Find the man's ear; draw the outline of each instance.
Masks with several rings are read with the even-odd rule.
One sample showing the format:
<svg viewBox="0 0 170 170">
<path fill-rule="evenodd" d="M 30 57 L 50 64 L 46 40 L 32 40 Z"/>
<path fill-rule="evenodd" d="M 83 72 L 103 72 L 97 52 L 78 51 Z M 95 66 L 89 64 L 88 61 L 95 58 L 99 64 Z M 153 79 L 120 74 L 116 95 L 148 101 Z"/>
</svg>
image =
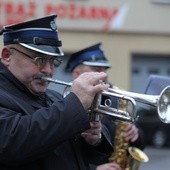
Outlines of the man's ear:
<svg viewBox="0 0 170 170">
<path fill-rule="evenodd" d="M 10 59 L 11 54 L 8 48 L 4 47 L 2 50 L 1 55 L 1 60 L 3 64 L 8 65 L 11 58 Z"/>
<path fill-rule="evenodd" d="M 72 75 L 73 79 L 75 79 L 80 75 L 80 71 L 77 67 L 73 70 Z"/>
</svg>

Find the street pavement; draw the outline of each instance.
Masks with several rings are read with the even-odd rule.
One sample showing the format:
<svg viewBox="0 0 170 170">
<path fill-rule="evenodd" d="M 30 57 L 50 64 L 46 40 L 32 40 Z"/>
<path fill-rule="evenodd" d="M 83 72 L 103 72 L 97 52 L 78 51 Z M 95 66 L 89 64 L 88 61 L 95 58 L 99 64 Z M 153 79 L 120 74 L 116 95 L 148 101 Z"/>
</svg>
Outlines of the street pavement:
<svg viewBox="0 0 170 170">
<path fill-rule="evenodd" d="M 146 147 L 144 151 L 147 155 L 149 157 L 149 161 L 146 163 L 140 163 L 140 167 L 139 170 L 170 170 L 170 148 L 158 148 L 150 147 Z"/>
</svg>

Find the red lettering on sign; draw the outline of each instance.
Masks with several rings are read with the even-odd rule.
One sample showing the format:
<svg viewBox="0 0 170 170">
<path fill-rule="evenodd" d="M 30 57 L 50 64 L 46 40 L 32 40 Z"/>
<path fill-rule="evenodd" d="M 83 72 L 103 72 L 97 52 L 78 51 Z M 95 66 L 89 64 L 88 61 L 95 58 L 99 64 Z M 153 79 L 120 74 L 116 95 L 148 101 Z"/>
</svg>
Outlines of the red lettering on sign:
<svg viewBox="0 0 170 170">
<path fill-rule="evenodd" d="M 75 13 L 71 11 L 77 11 L 78 10 L 76 5 L 74 4 L 70 4 L 70 8 L 69 6 L 70 9 L 68 13 L 68 17 L 71 19 L 76 19 Z"/>
<path fill-rule="evenodd" d="M 4 10 L 5 14 L 11 14 L 9 13 L 13 12 L 13 7 L 12 3 L 7 3 L 5 4 L 4 5 Z"/>
<path fill-rule="evenodd" d="M 104 30 L 107 30 L 111 19 L 112 19 L 117 15 L 118 9 L 114 7 L 110 7 L 96 6 L 95 5 L 91 6 L 87 5 L 83 5 L 71 0 L 66 3 L 56 3 L 48 2 L 44 2 L 40 5 L 38 1 L 19 1 L 18 3 L 14 1 L 7 1 L 9 2 L 3 1 L 3 2 L 0 0 L 0 17 L 2 14 L 2 20 L 0 20 L 0 25 L 4 25 L 17 23 L 25 21 L 32 18 L 36 18 L 39 11 L 41 11 L 40 8 L 43 8 L 43 12 L 42 16 L 47 15 L 53 14 L 57 14 L 59 19 L 63 20 L 65 19 L 73 21 L 82 20 L 98 22 L 104 21 Z"/>
<path fill-rule="evenodd" d="M 5 23 L 3 23 L 4 25 L 17 23 L 22 22 L 28 19 L 35 17 L 36 5 L 34 2 L 30 2 L 26 4 L 25 3 L 21 3 L 5 2 L 2 4 L 1 5 L 1 10 L 2 10 L 5 17 Z"/>
<path fill-rule="evenodd" d="M 68 10 L 67 6 L 63 5 L 65 4 L 61 4 L 55 7 L 54 8 L 54 12 L 58 14 L 57 15 L 61 18 L 65 18 L 67 16 L 67 12 Z M 53 8 L 52 9 L 53 11 Z"/>
<path fill-rule="evenodd" d="M 75 19 L 83 19 L 100 20 L 107 20 L 111 18 L 113 18 L 114 14 L 115 16 L 117 12 L 117 9 L 114 8 L 110 9 L 109 9 L 105 7 L 101 7 L 93 6 L 90 7 L 86 6 L 79 6 L 74 3 L 73 3 L 66 4 L 61 4 L 55 5 L 49 4 L 45 6 L 45 14 L 48 15 L 53 13 L 57 13 L 58 17 L 62 19 L 62 18 Z"/>
</svg>

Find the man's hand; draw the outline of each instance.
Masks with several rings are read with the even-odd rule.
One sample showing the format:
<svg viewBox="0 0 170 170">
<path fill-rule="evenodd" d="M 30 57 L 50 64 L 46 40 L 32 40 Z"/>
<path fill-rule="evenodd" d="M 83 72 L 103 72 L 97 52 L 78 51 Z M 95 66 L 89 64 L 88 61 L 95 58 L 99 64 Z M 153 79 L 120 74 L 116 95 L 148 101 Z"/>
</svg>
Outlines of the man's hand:
<svg viewBox="0 0 170 170">
<path fill-rule="evenodd" d="M 118 164 L 114 163 L 106 163 L 104 164 L 103 164 L 99 166 L 97 166 L 96 170 L 121 170 L 120 166 Z"/>
<path fill-rule="evenodd" d="M 127 124 L 127 125 L 125 129 L 124 130 L 124 136 L 126 141 L 135 142 L 138 138 L 139 136 L 138 129 L 134 124 L 128 123 Z"/>
<path fill-rule="evenodd" d="M 90 124 L 91 128 L 82 133 L 81 134 L 81 135 L 85 140 L 88 144 L 93 145 L 97 144 L 101 139 L 101 131 L 102 127 L 101 122 L 90 122 Z"/>
<path fill-rule="evenodd" d="M 71 92 L 75 93 L 75 94 L 79 99 L 86 110 L 90 107 L 93 101 L 96 94 L 101 92 L 109 88 L 109 85 L 104 83 L 100 83 L 102 82 L 106 79 L 107 75 L 106 73 L 102 72 L 86 72 L 82 74 L 79 77 L 73 81 L 73 84 L 71 88 Z"/>
</svg>

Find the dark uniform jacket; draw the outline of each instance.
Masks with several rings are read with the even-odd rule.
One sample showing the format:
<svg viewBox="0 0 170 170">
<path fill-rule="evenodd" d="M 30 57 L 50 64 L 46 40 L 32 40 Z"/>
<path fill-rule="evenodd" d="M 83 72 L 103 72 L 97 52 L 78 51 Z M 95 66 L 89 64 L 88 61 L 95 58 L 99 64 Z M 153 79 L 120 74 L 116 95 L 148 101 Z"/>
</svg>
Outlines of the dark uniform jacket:
<svg viewBox="0 0 170 170">
<path fill-rule="evenodd" d="M 98 146 L 93 146 L 86 144 L 84 140 L 80 137 L 80 133 L 89 128 L 90 128 L 88 117 L 86 112 L 75 94 L 71 93 L 63 100 L 63 97 L 55 91 L 49 90 L 41 96 L 32 95 L 26 87 L 20 82 L 0 63 L 0 170 L 75 170 L 89 170 L 89 163 L 96 163 L 98 164 L 107 159 L 108 155 L 113 150 L 108 140 L 107 133 L 103 134 L 103 138 L 101 144 Z"/>
</svg>

